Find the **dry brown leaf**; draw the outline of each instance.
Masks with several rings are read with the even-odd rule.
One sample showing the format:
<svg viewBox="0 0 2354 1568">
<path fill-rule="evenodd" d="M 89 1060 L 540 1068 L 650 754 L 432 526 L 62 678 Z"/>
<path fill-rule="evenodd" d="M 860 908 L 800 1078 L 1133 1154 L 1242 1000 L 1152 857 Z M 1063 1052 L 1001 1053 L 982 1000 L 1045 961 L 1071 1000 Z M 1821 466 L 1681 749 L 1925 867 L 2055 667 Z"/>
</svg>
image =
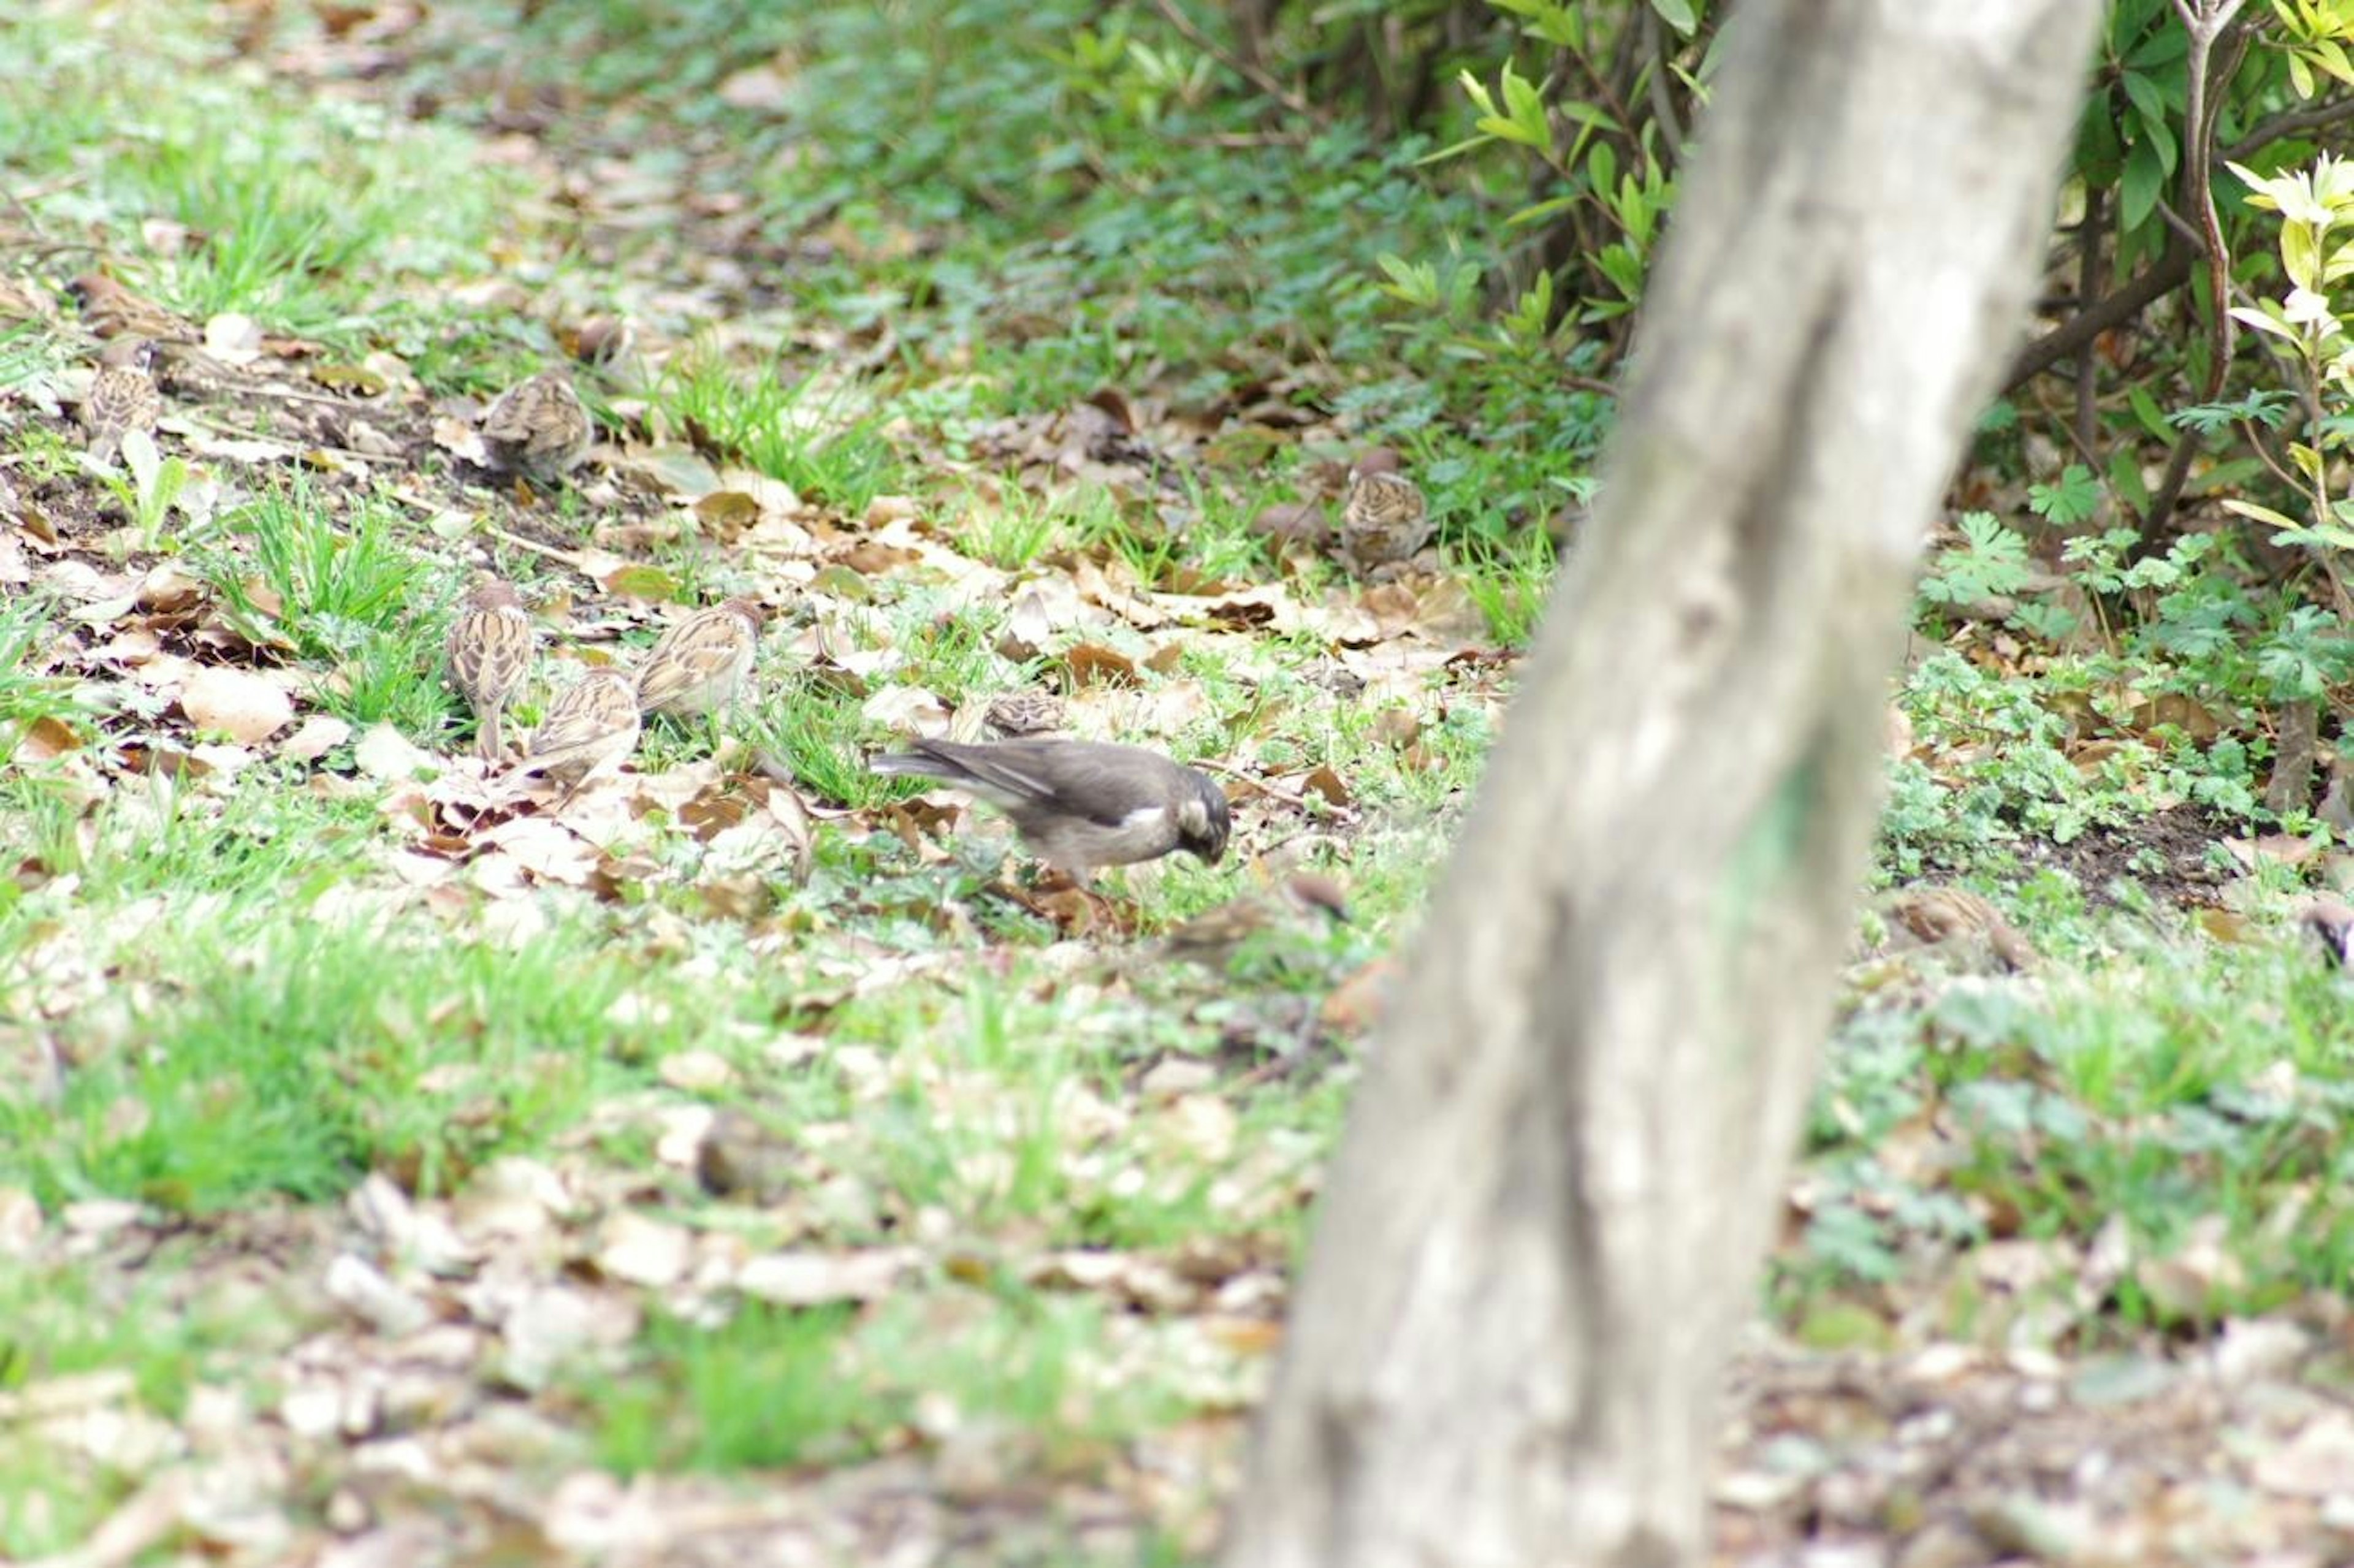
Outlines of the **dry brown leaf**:
<svg viewBox="0 0 2354 1568">
<path fill-rule="evenodd" d="M 330 715 L 314 714 L 307 718 L 276 747 L 277 755 L 283 759 L 295 762 L 311 762 L 350 737 L 351 728 L 345 721 Z"/>
<path fill-rule="evenodd" d="M 42 762 L 80 749 L 86 743 L 85 738 L 71 726 L 51 715 L 43 715 L 15 735 L 13 748 L 5 754 L 20 762 Z"/>
<path fill-rule="evenodd" d="M 706 493 L 694 503 L 693 510 L 699 522 L 722 542 L 731 542 L 754 525 L 761 516 L 759 503 L 751 495 L 741 491 L 725 490 Z"/>
<path fill-rule="evenodd" d="M 1312 791 L 1334 807 L 1345 807 L 1352 804 L 1352 797 L 1345 783 L 1329 764 L 1318 766 L 1300 781 L 1303 791 Z"/>
<path fill-rule="evenodd" d="M 1335 1033 L 1347 1035 L 1362 1034 L 1377 1025 L 1384 1013 L 1388 991 L 1394 974 L 1394 959 L 1385 956 L 1370 961 L 1342 980 L 1326 998 L 1318 1012 L 1320 1022 Z"/>
<path fill-rule="evenodd" d="M 355 764 L 364 775 L 384 780 L 406 780 L 434 769 L 437 760 L 413 745 L 389 723 L 379 723 L 366 731 L 355 747 Z"/>
<path fill-rule="evenodd" d="M 1095 643 L 1078 643 L 1066 651 L 1061 661 L 1074 689 L 1106 683 L 1131 686 L 1140 683 L 1135 661 L 1115 650 Z"/>
<path fill-rule="evenodd" d="M 197 670 L 181 687 L 180 706 L 192 725 L 200 729 L 222 733 L 244 744 L 260 742 L 292 720 L 292 699 L 280 683 L 260 673 L 212 665 Z"/>
</svg>

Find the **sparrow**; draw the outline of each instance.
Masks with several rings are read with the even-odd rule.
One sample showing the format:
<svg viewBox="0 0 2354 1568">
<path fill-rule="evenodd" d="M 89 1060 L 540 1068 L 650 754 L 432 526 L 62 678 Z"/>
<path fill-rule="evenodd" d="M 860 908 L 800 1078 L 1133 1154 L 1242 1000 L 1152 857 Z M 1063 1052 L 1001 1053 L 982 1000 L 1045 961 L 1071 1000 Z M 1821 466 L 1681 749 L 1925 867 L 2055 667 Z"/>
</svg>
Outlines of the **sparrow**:
<svg viewBox="0 0 2354 1568">
<path fill-rule="evenodd" d="M 531 738 L 516 771 L 524 775 L 540 774 L 576 788 L 593 774 L 616 768 L 635 748 L 642 728 L 633 680 L 627 672 L 616 669 L 589 670 L 554 698 Z"/>
<path fill-rule="evenodd" d="M 983 726 L 992 735 L 1003 738 L 1055 732 L 1064 728 L 1065 715 L 1063 701 L 1048 693 L 1033 688 L 1021 688 L 998 694 L 990 699 L 983 716 Z"/>
<path fill-rule="evenodd" d="M 1081 878 L 1096 867 L 1156 860 L 1180 849 L 1213 864 L 1225 853 L 1230 830 L 1229 808 L 1222 791 L 1209 777 L 1147 749 L 1128 746 L 1030 736 L 981 745 L 918 739 L 908 751 L 870 758 L 869 770 L 885 776 L 924 776 L 970 792 L 1006 813 L 1027 846 L 1046 865 Z"/>
<path fill-rule="evenodd" d="M 1335 881 L 1318 873 L 1299 872 L 1282 878 L 1264 892 L 1246 895 L 1197 915 L 1169 929 L 1161 941 L 1162 954 L 1214 968 L 1223 968 L 1256 936 L 1288 917 L 1320 915 L 1331 923 L 1346 924 L 1349 919 L 1345 893 Z"/>
<path fill-rule="evenodd" d="M 486 763 L 500 757 L 500 721 L 504 705 L 527 675 L 535 652 L 536 631 L 512 585 L 492 578 L 474 588 L 462 602 L 448 631 L 445 646 L 450 679 L 478 719 L 477 753 Z"/>
<path fill-rule="evenodd" d="M 1432 532 L 1426 498 L 1415 482 L 1392 470 L 1352 469 L 1339 533 L 1339 550 L 1351 569 L 1363 577 L 1409 561 L 1429 541 Z"/>
<path fill-rule="evenodd" d="M 1931 948 L 1967 961 L 1970 968 L 2023 972 L 2035 969 L 2041 960 L 2036 951 L 1988 899 L 1964 889 L 1929 884 L 1899 890 L 1881 902 L 1881 913 L 1921 947 Z"/>
<path fill-rule="evenodd" d="M 695 613 L 666 629 L 638 667 L 635 695 L 642 713 L 705 714 L 731 705 L 752 671 L 766 612 L 749 598 L 737 597 Z"/>
<path fill-rule="evenodd" d="M 547 481 L 570 471 L 586 457 L 594 438 L 594 425 L 567 375 L 552 369 L 530 376 L 500 394 L 481 415 L 478 429 L 495 465 Z"/>
<path fill-rule="evenodd" d="M 130 337 L 195 345 L 203 339 L 196 326 L 133 291 L 103 272 L 92 271 L 78 276 L 67 286 L 90 330 L 99 337 L 111 339 Z"/>
<path fill-rule="evenodd" d="M 2354 959 L 2354 908 L 2335 898 L 2317 897 L 2306 901 L 2299 910 L 2299 924 L 2320 943 L 2329 961 L 2340 969 L 2354 967 L 2349 960 Z"/>
<path fill-rule="evenodd" d="M 151 374 L 156 346 L 151 339 L 120 339 L 106 347 L 80 407 L 80 418 L 88 439 L 86 450 L 93 461 L 110 462 L 117 453 L 125 436 L 134 430 L 152 432 L 163 410 L 162 396 Z"/>
</svg>

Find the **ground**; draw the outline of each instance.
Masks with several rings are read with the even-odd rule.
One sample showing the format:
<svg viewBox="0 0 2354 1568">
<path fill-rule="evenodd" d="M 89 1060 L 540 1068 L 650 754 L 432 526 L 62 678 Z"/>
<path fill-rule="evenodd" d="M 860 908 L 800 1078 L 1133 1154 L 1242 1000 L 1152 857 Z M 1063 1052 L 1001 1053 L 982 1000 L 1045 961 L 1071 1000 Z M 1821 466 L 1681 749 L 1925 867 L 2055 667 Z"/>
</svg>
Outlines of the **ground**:
<svg viewBox="0 0 2354 1568">
<path fill-rule="evenodd" d="M 1200 125 L 1184 81 L 1107 72 L 1088 6 L 981 5 L 925 27 L 894 6 L 53 4 L 0 30 L 10 194 L 1 345 L 0 719 L 0 1559 L 48 1563 L 1204 1563 L 1279 1340 L 1292 1263 L 1388 971 L 1473 783 L 1609 414 L 1591 383 L 1416 325 L 1377 262 L 1478 213 L 1410 147 Z M 2354 1424 L 2344 1415 L 2346 993 L 2287 918 L 2302 881 L 2336 874 L 2326 835 L 2256 827 L 2223 747 L 2184 761 L 2196 706 L 2096 675 L 2063 692 L 1975 631 L 1930 623 L 1892 714 L 1884 883 L 1973 879 L 2040 951 L 2023 969 L 1882 913 L 1861 933 L 1782 1246 L 1734 1369 L 1717 1506 L 1723 1563 L 2334 1562 L 2354 1545 Z M 1009 693 L 1055 698 L 1073 733 L 1153 745 L 1211 769 L 1235 803 L 1235 853 L 1059 885 L 960 796 L 869 777 L 861 757 L 913 730 L 973 735 Z M 579 667 L 628 662 L 686 609 L 744 592 L 771 611 L 752 692 L 714 722 L 654 721 L 626 775 L 567 794 L 481 767 L 440 656 L 454 602 L 486 570 L 518 584 L 542 641 L 519 731 Z M 575 377 L 599 438 L 578 470 L 535 479 L 490 468 L 472 422 L 498 388 L 550 366 Z M 1356 576 L 1330 537 L 1349 467 L 1389 454 L 1429 491 L 1438 543 L 1396 570 Z M 87 463 L 74 410 L 104 341 L 127 330 L 166 338 L 160 430 L 113 467 Z M 1346 887 L 1346 922 L 1278 895 L 1302 872 Z"/>
</svg>

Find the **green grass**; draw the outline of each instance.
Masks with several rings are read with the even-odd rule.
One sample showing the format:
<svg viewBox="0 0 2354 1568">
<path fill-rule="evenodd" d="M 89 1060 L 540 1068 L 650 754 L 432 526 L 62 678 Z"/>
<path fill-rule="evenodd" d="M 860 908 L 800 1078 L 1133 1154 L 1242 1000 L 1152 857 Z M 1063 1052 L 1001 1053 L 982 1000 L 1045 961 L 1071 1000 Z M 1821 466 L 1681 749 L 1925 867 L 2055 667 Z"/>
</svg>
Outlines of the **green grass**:
<svg viewBox="0 0 2354 1568">
<path fill-rule="evenodd" d="M 213 543 L 196 556 L 197 569 L 217 591 L 235 623 L 257 643 L 284 642 L 302 662 L 321 669 L 313 695 L 326 710 L 359 727 L 387 721 L 419 739 L 437 735 L 454 714 L 454 700 L 439 678 L 446 606 L 454 596 L 449 574 L 423 555 L 406 535 L 404 515 L 389 503 L 368 500 L 341 504 L 299 482 L 265 493 L 224 518 Z"/>
<path fill-rule="evenodd" d="M 59 25 L 9 29 L 0 53 L 0 138 L 16 177 L 45 189 L 33 210 L 64 225 L 114 218 L 131 231 L 142 217 L 175 225 L 186 242 L 149 249 L 130 238 L 108 260 L 129 280 L 198 322 L 223 312 L 243 313 L 274 328 L 350 344 L 392 305 L 385 281 L 395 275 L 477 269 L 518 187 L 514 177 L 471 157 L 464 141 L 375 105 L 289 92 L 247 64 L 223 59 L 223 43 L 169 5 L 150 2 L 116 8 L 112 29 L 138 31 L 138 48 L 85 26 Z M 429 185 L 435 200 L 419 205 L 414 192 Z"/>
<path fill-rule="evenodd" d="M 757 693 L 724 731 L 779 762 L 819 812 L 806 882 L 653 805 L 620 829 L 588 890 L 500 879 L 454 813 L 430 855 L 390 864 L 416 832 L 343 751 L 175 783 L 79 759 L 0 768 L 0 1009 L 2 1065 L 63 1068 L 0 1080 L 0 1180 L 44 1206 L 127 1197 L 200 1245 L 226 1217 L 331 1208 L 372 1173 L 433 1206 L 504 1155 L 529 1157 L 595 1193 L 544 1277 L 644 1311 L 642 1330 L 580 1355 L 537 1404 L 584 1457 L 624 1475 L 844 1466 L 1001 1435 L 1019 1480 L 1106 1474 L 1170 1428 L 1229 1417 L 1233 1397 L 1188 1383 L 1184 1314 L 1055 1280 L 1047 1255 L 1291 1257 L 1356 1074 L 1356 1042 L 1319 1027 L 1320 1005 L 1410 933 L 1488 754 L 1509 676 L 1429 641 L 1401 659 L 1316 629 L 1219 630 L 1194 604 L 1056 627 L 1036 652 L 1000 650 L 1023 584 L 1073 568 L 1182 597 L 1266 582 L 1336 612 L 1361 590 L 1330 562 L 1277 560 L 1249 524 L 1271 504 L 1331 502 L 1334 473 L 1364 444 L 1394 445 L 1431 494 L 1442 552 L 1495 643 L 1529 640 L 1556 570 L 1546 515 L 1586 499 L 1608 408 L 1541 365 L 1397 307 L 1374 259 L 1464 244 L 1484 203 L 1397 147 L 1338 129 L 1285 139 L 1185 67 L 1154 73 L 1114 30 L 1162 46 L 1152 19 L 1085 5 L 593 1 L 531 9 L 455 0 L 386 98 L 440 108 L 424 122 L 281 93 L 191 25 L 115 52 L 73 16 L 0 35 L 0 143 L 47 223 L 107 237 L 128 278 L 188 312 L 244 311 L 349 355 L 398 354 L 433 395 L 485 389 L 549 357 L 552 328 L 593 302 L 684 343 L 641 387 L 583 376 L 614 430 L 689 442 L 790 485 L 834 536 L 790 564 L 683 528 L 639 566 L 682 602 L 801 581 L 841 667 L 801 667 L 772 628 Z M 2161 798 L 2245 819 L 2269 764 L 2260 744 L 2144 726 L 2092 755 L 2149 697 L 2245 694 L 2144 646 L 2003 662 L 1981 643 L 1920 658 L 1897 697 L 1920 752 L 1894 764 L 1879 875 L 1970 874 L 2055 961 L 2037 983 L 1873 991 L 1841 1020 L 1809 1129 L 1810 1224 L 1779 1259 L 1774 1310 L 1818 1343 L 1903 1316 L 1999 1342 L 2025 1318 L 1971 1270 L 1996 1241 L 2043 1245 L 2072 1267 L 2106 1234 L 2127 1245 L 2068 1347 L 2169 1333 L 2345 1284 L 2354 1233 L 2325 1199 L 2349 1180 L 2347 987 L 2273 932 L 2297 873 L 2247 879 L 2259 939 L 2226 948 L 2032 856 L 2130 828 Z M 960 712 L 1053 673 L 1078 641 L 1151 662 L 1109 720 L 1288 790 L 1320 764 L 1345 781 L 1349 809 L 1246 802 L 1251 832 L 1219 868 L 1182 860 L 1105 879 L 1137 906 L 1140 940 L 1076 942 L 992 885 L 1031 871 L 1003 822 L 918 855 L 863 811 L 924 788 L 868 774 L 864 757 L 900 739 L 877 693 L 919 686 Z M 253 662 L 301 669 L 315 708 L 443 747 L 456 732 L 439 647 L 466 565 L 419 524 L 413 494 L 249 474 L 226 512 L 171 539 Z M 92 1266 L 0 1282 L 0 1388 L 119 1366 L 147 1409 L 175 1415 L 200 1383 L 260 1385 L 290 1327 L 185 1310 L 164 1273 L 146 1296 Z M 587 1227 L 622 1205 L 752 1250 L 908 1246 L 919 1261 L 886 1298 L 804 1310 L 595 1277 Z M 748 276 L 686 266 L 702 229 L 567 220 L 472 153 L 467 122 L 557 85 L 546 145 L 557 163 L 598 170 L 635 148 L 689 218 L 740 201 Z M 0 602 L 0 727 L 55 719 L 117 739 L 171 727 L 167 695 L 56 673 L 80 626 L 31 595 Z M 1290 839 L 1349 882 L 1355 922 L 1272 927 L 1216 973 L 1156 956 L 1159 932 L 1262 885 L 1246 853 Z M 41 1555 L 80 1543 L 139 1478 L 95 1470 L 34 1503 L 40 1457 L 0 1436 L 0 1555 Z M 932 537 L 1008 576 L 852 568 L 830 550 L 879 496 L 906 493 Z M 517 517 L 499 496 L 463 503 L 562 549 L 674 505 L 599 474 Z M 785 1151 L 779 1192 L 713 1197 L 678 1147 L 701 1111 L 748 1116 Z M 1113 392 L 1135 412 L 1131 457 L 1040 462 L 1081 402 Z M 0 383 L 37 399 L 81 348 L 48 335 L 0 339 Z M 20 483 L 71 482 L 74 445 L 37 420 L 12 438 Z M 649 772 L 702 759 L 714 726 L 656 724 L 637 760 Z M 2215 1234 L 2236 1271 L 2187 1307 L 2169 1270 Z M 561 560 L 516 557 L 528 593 L 596 599 Z M 754 64 L 784 72 L 776 102 L 730 106 L 716 85 Z M 146 246 L 138 219 L 187 225 L 186 242 Z M 527 302 L 473 305 L 494 274 Z"/>
<path fill-rule="evenodd" d="M 653 391 L 655 401 L 700 441 L 790 486 L 799 495 L 830 502 L 854 519 L 878 496 L 895 491 L 903 481 L 900 460 L 882 432 L 883 418 L 839 384 L 823 381 L 814 371 L 789 380 L 781 366 L 734 366 L 706 344 L 671 365 Z"/>
<path fill-rule="evenodd" d="M 2343 981 L 2285 938 L 2243 948 L 2158 946 L 2059 982 L 2048 1003 L 2009 991 L 1955 990 L 1925 1014 L 1868 1007 L 1836 1039 L 1818 1099 L 1815 1163 L 1842 1195 L 1816 1222 L 1808 1257 L 1786 1265 L 1786 1286 L 1804 1282 L 1798 1297 L 1901 1277 L 1930 1255 L 1959 1252 L 1989 1239 L 1988 1216 L 2000 1215 L 2003 1230 L 2065 1249 L 2088 1246 L 2112 1224 L 2128 1244 L 2110 1332 L 2263 1310 L 2312 1290 L 2336 1290 L 2354 1271 L 2354 1226 L 2314 1208 L 2314 1197 L 2354 1170 L 2340 1133 L 2354 1050 Z M 1934 1188 L 1892 1175 L 1876 1151 L 1939 1105 L 1953 1128 L 1947 1181 Z M 2234 1267 L 2195 1304 L 2151 1292 L 2146 1282 L 2207 1226 L 2217 1226 Z"/>
<path fill-rule="evenodd" d="M 338 1196 L 371 1169 L 389 1170 L 428 1191 L 442 1191 L 484 1159 L 544 1143 L 631 1077 L 620 1058 L 652 1058 L 698 1035 L 705 1013 L 685 997 L 665 998 L 670 1022 L 621 1026 L 608 1015 L 632 979 L 624 969 L 588 961 L 598 947 L 581 934 L 510 952 L 429 929 L 293 922 L 226 912 L 217 899 L 158 909 L 163 927 L 201 931 L 120 958 L 124 972 L 114 1005 L 92 1009 L 68 1041 L 88 1054 L 55 1107 L 14 1099 L 0 1108 L 0 1175 L 26 1183 L 48 1204 L 104 1193 L 198 1214 L 246 1204 L 269 1192 L 315 1202 Z"/>
<path fill-rule="evenodd" d="M 904 1293 L 863 1313 L 843 1307 L 789 1310 L 749 1302 L 716 1328 L 658 1318 L 640 1341 L 628 1377 L 589 1374 L 576 1381 L 576 1396 L 598 1415 L 597 1453 L 601 1463 L 621 1474 L 682 1469 L 724 1471 L 851 1462 L 886 1451 L 928 1425 L 985 1423 L 1018 1453 L 1021 1436 L 1040 1444 L 1044 1464 L 1064 1472 L 1109 1462 L 1120 1439 L 1182 1418 L 1189 1404 L 1172 1387 L 1108 1378 L 1105 1357 L 1112 1326 L 1095 1301 L 1017 1291 L 986 1295 L 952 1287 Z"/>
</svg>

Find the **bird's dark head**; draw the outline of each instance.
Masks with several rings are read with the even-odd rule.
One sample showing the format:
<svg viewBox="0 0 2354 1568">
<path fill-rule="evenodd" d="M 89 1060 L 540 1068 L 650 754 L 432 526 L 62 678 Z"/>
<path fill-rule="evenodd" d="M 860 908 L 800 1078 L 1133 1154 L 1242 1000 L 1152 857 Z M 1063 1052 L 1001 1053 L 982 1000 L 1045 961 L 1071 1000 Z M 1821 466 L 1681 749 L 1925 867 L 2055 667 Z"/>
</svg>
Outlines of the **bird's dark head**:
<svg viewBox="0 0 2354 1568">
<path fill-rule="evenodd" d="M 1176 819 L 1180 834 L 1179 848 L 1207 863 L 1216 863 L 1225 852 L 1231 826 L 1230 812 L 1225 794 L 1211 779 L 1189 770 L 1190 794 L 1179 803 Z"/>
</svg>

